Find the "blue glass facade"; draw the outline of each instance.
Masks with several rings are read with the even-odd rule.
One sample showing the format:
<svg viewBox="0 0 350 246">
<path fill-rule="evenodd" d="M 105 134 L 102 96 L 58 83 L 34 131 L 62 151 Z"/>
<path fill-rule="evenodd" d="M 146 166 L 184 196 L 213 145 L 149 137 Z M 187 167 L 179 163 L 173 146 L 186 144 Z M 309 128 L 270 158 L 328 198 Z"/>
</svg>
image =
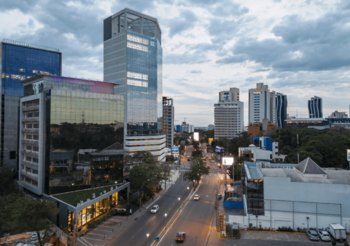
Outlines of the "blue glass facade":
<svg viewBox="0 0 350 246">
<path fill-rule="evenodd" d="M 277 93 L 275 98 L 276 110 L 276 120 L 277 126 L 282 128 L 283 127 L 285 126 L 285 121 L 287 118 L 287 107 L 288 103 L 287 100 L 287 96 L 283 94 L 279 93 Z"/>
<path fill-rule="evenodd" d="M 322 98 L 315 96 L 316 97 L 312 97 L 308 102 L 309 118 L 322 118 L 323 116 L 322 102 Z"/>
<path fill-rule="evenodd" d="M 2 94 L 9 96 L 14 96 L 19 97 L 23 96 L 23 86 L 20 81 L 36 75 L 43 74 L 61 75 L 61 53 L 27 47 L 18 46 L 12 44 L 2 43 L 1 56 L 1 66 L 2 64 L 1 73 L 1 84 Z"/>
<path fill-rule="evenodd" d="M 162 49 L 160 43 L 156 38 L 148 36 L 128 30 L 127 47 L 127 130 L 127 134 L 130 135 L 151 135 L 158 134 L 161 132 L 162 102 Z"/>
</svg>

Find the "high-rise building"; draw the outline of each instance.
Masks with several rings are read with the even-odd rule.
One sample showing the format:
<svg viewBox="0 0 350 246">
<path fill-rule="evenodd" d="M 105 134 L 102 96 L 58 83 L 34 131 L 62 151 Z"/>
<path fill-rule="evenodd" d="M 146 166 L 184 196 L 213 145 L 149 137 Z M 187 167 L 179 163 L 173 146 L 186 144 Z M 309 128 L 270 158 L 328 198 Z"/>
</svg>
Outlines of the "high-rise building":
<svg viewBox="0 0 350 246">
<path fill-rule="evenodd" d="M 312 99 L 308 101 L 308 104 L 309 118 L 323 118 L 323 113 L 322 98 L 315 96 L 311 98 Z"/>
<path fill-rule="evenodd" d="M 249 124 L 257 122 L 262 122 L 263 119 L 269 119 L 271 122 L 271 115 L 270 111 L 271 109 L 270 105 L 271 103 L 270 90 L 268 89 L 268 85 L 264 85 L 264 83 L 256 83 L 256 88 L 252 89 L 249 90 L 249 97 L 248 101 L 249 105 L 248 104 L 249 116 Z"/>
<path fill-rule="evenodd" d="M 60 76 L 62 72 L 62 54 L 57 49 L 10 40 L 3 40 L 0 44 L 0 48 L 1 100 L 0 105 L 1 110 L 0 119 L 1 130 L 0 139 L 0 161 L 3 162 L 6 167 L 13 168 L 17 168 L 18 156 L 18 131 L 19 99 L 23 94 L 23 87 L 21 81 L 37 75 L 47 75 L 51 74 Z"/>
<path fill-rule="evenodd" d="M 277 126 L 281 128 L 285 126 L 285 120 L 287 120 L 287 107 L 288 103 L 287 100 L 287 96 L 281 93 L 275 93 L 275 112 L 276 117 L 274 118 L 277 120 L 273 121 L 277 124 Z"/>
<path fill-rule="evenodd" d="M 169 148 L 173 147 L 174 139 L 174 112 L 173 99 L 171 98 L 163 97 L 163 121 L 162 130 L 164 135 L 165 133 L 166 137 L 166 146 Z"/>
<path fill-rule="evenodd" d="M 162 58 L 161 31 L 157 19 L 153 17 L 128 9 L 124 9 L 104 20 L 104 81 L 114 83 L 120 85 L 114 89 L 119 94 L 125 95 L 125 148 L 126 154 L 131 155 L 139 151 L 148 151 L 158 158 L 158 161 L 165 161 L 165 154 L 166 138 L 162 131 Z"/>
<path fill-rule="evenodd" d="M 49 195 L 94 187 L 100 185 L 112 184 L 123 181 L 123 161 L 124 153 L 123 149 L 124 127 L 124 96 L 114 94 L 115 84 L 56 76 L 41 75 L 23 81 L 24 89 L 24 96 L 20 100 L 19 155 L 19 185 L 38 195 L 47 194 Z"/>
<path fill-rule="evenodd" d="M 330 116 L 327 118 L 334 118 L 339 119 L 344 118 L 348 118 L 348 116 L 347 112 L 338 112 L 337 110 L 333 112 L 332 112 Z"/>
<path fill-rule="evenodd" d="M 214 138 L 218 139 L 221 137 L 225 137 L 231 139 L 235 137 L 239 136 L 240 133 L 244 131 L 244 106 L 243 102 L 239 101 L 239 88 L 230 88 L 230 91 L 223 91 L 219 92 L 219 102 L 216 104 L 214 104 L 214 123 L 215 127 L 214 132 Z"/>
</svg>

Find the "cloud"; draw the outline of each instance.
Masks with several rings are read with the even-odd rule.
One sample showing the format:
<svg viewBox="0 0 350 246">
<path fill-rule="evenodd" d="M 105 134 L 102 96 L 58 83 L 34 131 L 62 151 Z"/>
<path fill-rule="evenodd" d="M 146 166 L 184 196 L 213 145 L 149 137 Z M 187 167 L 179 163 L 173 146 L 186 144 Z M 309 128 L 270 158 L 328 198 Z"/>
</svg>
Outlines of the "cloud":
<svg viewBox="0 0 350 246">
<path fill-rule="evenodd" d="M 191 70 L 186 72 L 193 74 L 197 74 L 201 73 L 201 70 Z"/>
<path fill-rule="evenodd" d="M 174 18 L 166 20 L 168 27 L 170 27 L 169 37 L 173 37 L 174 35 L 181 34 L 181 33 L 194 27 L 198 19 L 197 15 L 193 13 L 193 11 L 185 9 L 178 14 L 180 15 Z"/>
</svg>

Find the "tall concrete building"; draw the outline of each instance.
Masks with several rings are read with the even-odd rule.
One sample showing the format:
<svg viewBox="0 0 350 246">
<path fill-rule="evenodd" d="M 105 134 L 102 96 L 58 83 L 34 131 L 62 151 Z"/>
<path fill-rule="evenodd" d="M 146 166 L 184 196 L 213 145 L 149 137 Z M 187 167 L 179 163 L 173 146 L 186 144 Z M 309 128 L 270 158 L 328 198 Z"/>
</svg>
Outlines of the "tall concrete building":
<svg viewBox="0 0 350 246">
<path fill-rule="evenodd" d="M 248 101 L 249 105 L 248 104 L 249 118 L 248 116 L 249 123 L 262 122 L 264 118 L 265 119 L 269 119 L 271 122 L 271 109 L 270 104 L 271 106 L 271 101 L 270 90 L 268 89 L 268 85 L 264 85 L 264 83 L 256 83 L 256 88 L 252 89 L 249 90 L 249 97 Z"/>
<path fill-rule="evenodd" d="M 308 104 L 309 118 L 323 118 L 323 111 L 322 98 L 315 96 L 311 98 L 312 99 L 308 101 Z"/>
<path fill-rule="evenodd" d="M 215 127 L 214 132 L 214 138 L 218 139 L 221 137 L 225 137 L 231 139 L 238 136 L 242 132 L 244 131 L 244 106 L 243 102 L 239 101 L 239 88 L 230 88 L 230 91 L 223 91 L 219 92 L 219 99 L 217 104 L 214 104 L 214 123 Z"/>
<path fill-rule="evenodd" d="M 17 41 L 8 40 L 4 39 L 0 44 L 0 72 L 1 76 L 0 83 L 1 97 L 0 106 L 1 110 L 0 119 L 1 130 L 0 139 L 0 160 L 6 167 L 14 169 L 17 168 L 18 156 L 18 142 L 19 100 L 23 95 L 23 86 L 21 81 L 37 75 L 47 75 L 51 74 L 60 76 L 62 72 L 62 55 L 58 49 L 41 46 Z"/>
<path fill-rule="evenodd" d="M 173 99 L 171 98 L 163 97 L 163 121 L 162 130 L 164 135 L 165 133 L 166 137 L 166 145 L 169 149 L 170 148 L 173 146 L 174 140 L 174 112 Z"/>
<path fill-rule="evenodd" d="M 158 161 L 165 161 L 165 155 L 166 137 L 162 132 L 162 49 L 161 30 L 156 18 L 128 9 L 124 9 L 109 17 L 104 20 L 104 81 L 114 83 L 120 85 L 114 89 L 119 94 L 125 95 L 125 148 L 126 154 L 131 155 L 140 151 L 146 151 L 151 153 L 157 157 Z"/>
</svg>

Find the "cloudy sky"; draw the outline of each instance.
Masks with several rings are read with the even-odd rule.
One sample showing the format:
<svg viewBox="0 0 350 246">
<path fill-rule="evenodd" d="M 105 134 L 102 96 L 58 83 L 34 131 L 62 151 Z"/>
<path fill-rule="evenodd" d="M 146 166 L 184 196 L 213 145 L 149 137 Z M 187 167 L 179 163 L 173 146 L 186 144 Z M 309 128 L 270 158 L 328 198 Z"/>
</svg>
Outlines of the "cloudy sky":
<svg viewBox="0 0 350 246">
<path fill-rule="evenodd" d="M 162 29 L 163 63 L 163 96 L 174 97 L 176 125 L 184 120 L 196 126 L 206 126 L 214 121 L 213 105 L 218 101 L 218 92 L 233 87 L 239 87 L 241 94 L 241 99 L 245 104 L 245 124 L 247 124 L 248 89 L 254 88 L 256 83 L 261 82 L 268 84 L 270 89 L 288 95 L 288 113 L 300 117 L 307 117 L 307 100 L 314 95 L 322 97 L 324 116 L 328 116 L 334 110 L 349 112 L 350 72 L 350 2 L 346 0 L 217 0 L 95 0 L 68 1 L 64 0 L 0 0 L 0 39 L 9 39 L 59 48 L 63 55 L 63 76 L 103 80 L 103 48 L 102 35 L 103 19 L 126 7 L 156 17 Z"/>
</svg>

